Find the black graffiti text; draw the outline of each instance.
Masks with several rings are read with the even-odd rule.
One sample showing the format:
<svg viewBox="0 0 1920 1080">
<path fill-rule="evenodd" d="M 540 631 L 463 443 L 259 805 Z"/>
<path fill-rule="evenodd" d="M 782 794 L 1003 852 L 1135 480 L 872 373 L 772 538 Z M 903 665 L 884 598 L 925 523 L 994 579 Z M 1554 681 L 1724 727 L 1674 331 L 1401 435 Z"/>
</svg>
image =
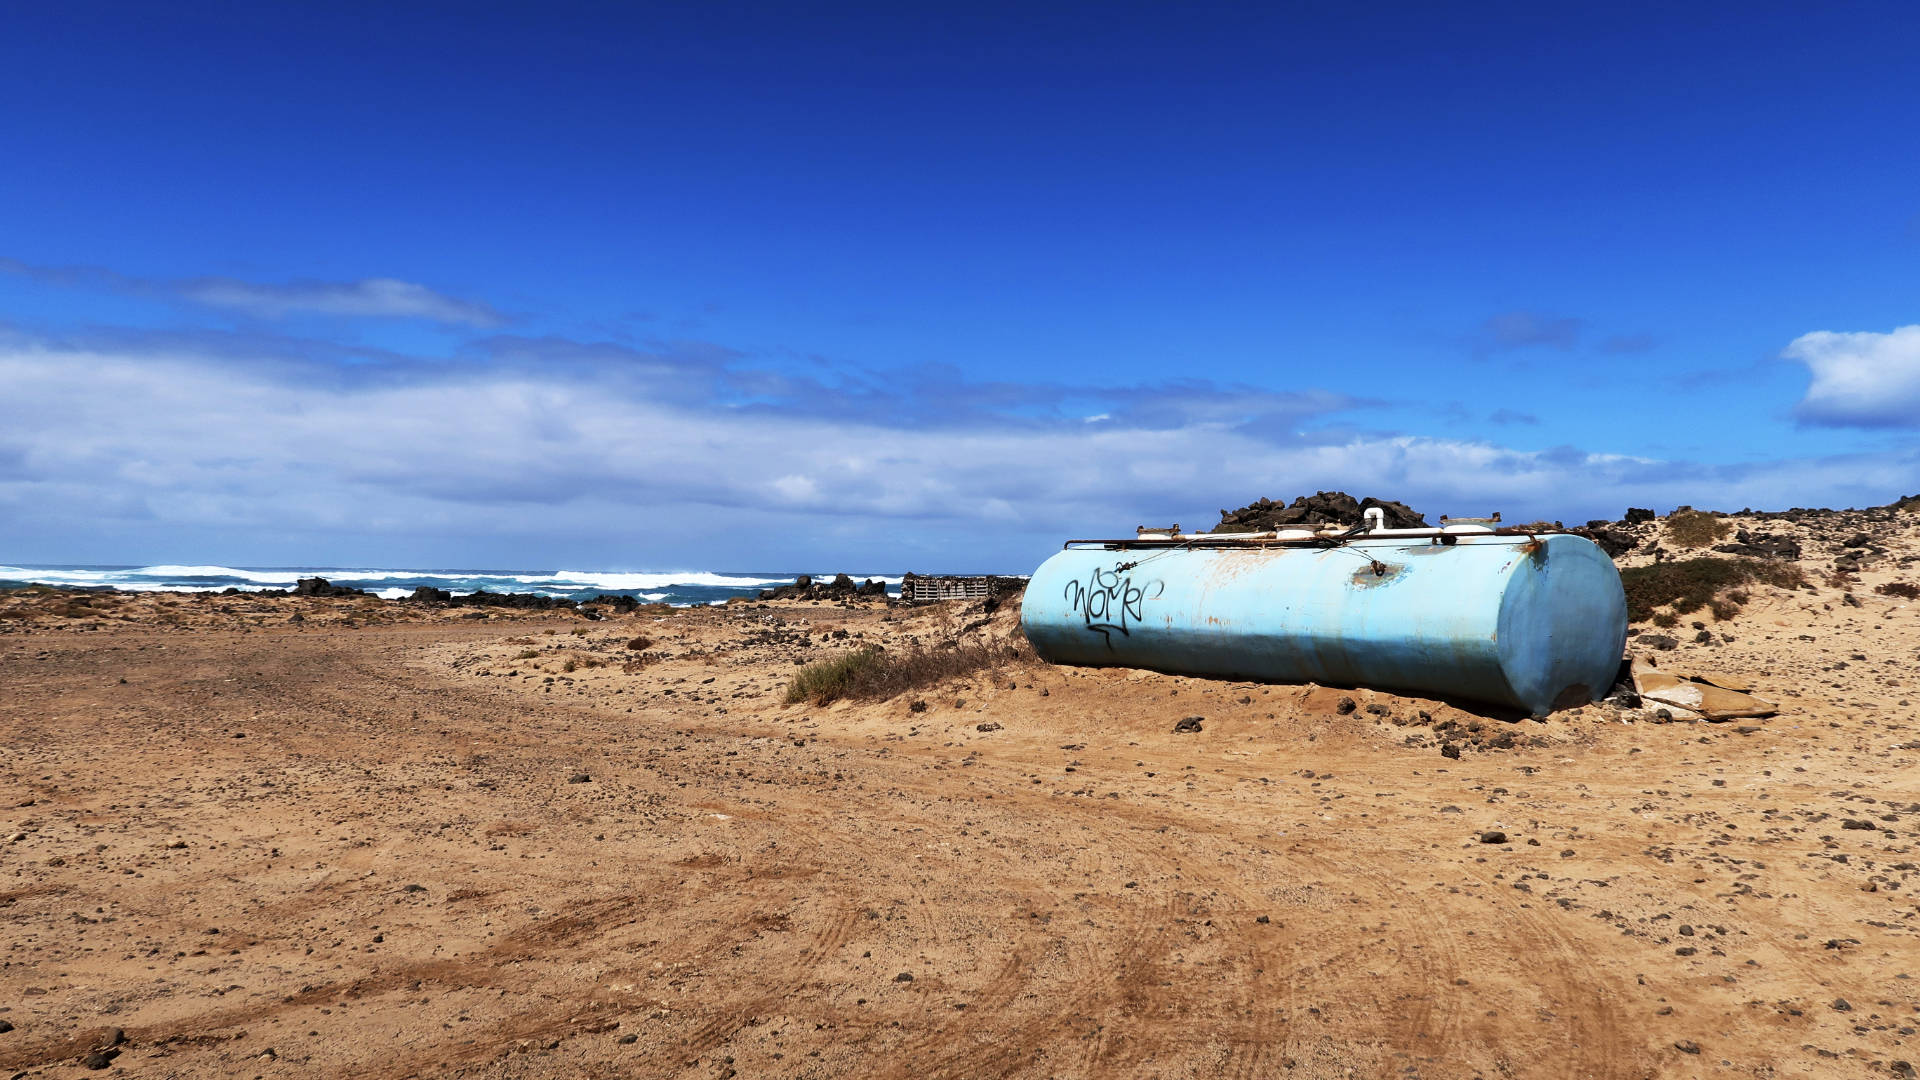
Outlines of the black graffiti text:
<svg viewBox="0 0 1920 1080">
<path fill-rule="evenodd" d="M 1083 618 L 1087 631 L 1102 634 L 1111 649 L 1113 632 L 1130 637 L 1130 627 L 1142 621 L 1144 602 L 1158 598 L 1164 591 L 1164 581 L 1156 580 L 1136 584 L 1133 578 L 1117 568 L 1113 570 L 1094 569 L 1085 582 L 1077 580 L 1068 582 L 1063 593 L 1064 600 Z"/>
</svg>

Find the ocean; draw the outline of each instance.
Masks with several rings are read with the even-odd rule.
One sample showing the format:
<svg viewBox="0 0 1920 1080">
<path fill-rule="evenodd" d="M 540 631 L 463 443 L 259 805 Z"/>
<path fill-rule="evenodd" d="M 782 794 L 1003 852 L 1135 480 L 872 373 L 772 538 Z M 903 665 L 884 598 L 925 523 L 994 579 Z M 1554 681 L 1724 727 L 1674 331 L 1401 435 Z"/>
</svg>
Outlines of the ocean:
<svg viewBox="0 0 1920 1080">
<path fill-rule="evenodd" d="M 761 589 L 794 582 L 797 573 L 721 573 L 704 571 L 652 572 L 552 570 L 381 569 L 330 567 L 231 567 L 212 565 L 107 566 L 95 565 L 0 566 L 0 586 L 36 583 L 75 587 L 110 587 L 125 591 L 218 592 L 232 587 L 245 591 L 291 588 L 298 579 L 319 576 L 334 584 L 363 589 L 390 600 L 409 596 L 417 586 L 430 585 L 461 595 L 479 591 L 528 593 L 584 600 L 600 594 L 627 594 L 641 601 L 686 606 L 723 603 L 732 597 L 756 596 Z M 899 576 L 849 574 L 859 583 L 875 577 L 888 583 L 890 593 L 898 594 Z M 816 581 L 832 581 L 833 573 L 815 574 Z"/>
</svg>

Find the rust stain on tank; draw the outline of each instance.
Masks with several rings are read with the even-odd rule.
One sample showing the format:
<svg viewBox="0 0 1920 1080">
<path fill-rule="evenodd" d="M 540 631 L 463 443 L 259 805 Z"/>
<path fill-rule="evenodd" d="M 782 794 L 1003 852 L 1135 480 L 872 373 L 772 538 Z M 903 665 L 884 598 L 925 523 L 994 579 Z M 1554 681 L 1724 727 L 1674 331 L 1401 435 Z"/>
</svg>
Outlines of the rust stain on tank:
<svg viewBox="0 0 1920 1080">
<path fill-rule="evenodd" d="M 1352 586 L 1360 588 L 1371 588 L 1392 582 L 1406 568 L 1402 565 L 1385 563 L 1375 560 L 1356 569 L 1349 579 Z"/>
</svg>

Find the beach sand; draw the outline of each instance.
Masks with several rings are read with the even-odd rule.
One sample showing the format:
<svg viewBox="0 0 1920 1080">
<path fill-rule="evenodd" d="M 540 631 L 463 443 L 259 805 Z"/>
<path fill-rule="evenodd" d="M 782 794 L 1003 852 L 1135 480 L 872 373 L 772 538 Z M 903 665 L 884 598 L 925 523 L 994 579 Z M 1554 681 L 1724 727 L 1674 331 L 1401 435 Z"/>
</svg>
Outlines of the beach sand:
<svg viewBox="0 0 1920 1080">
<path fill-rule="evenodd" d="M 794 665 L 860 645 L 1006 632 L 1012 611 L 774 603 L 587 621 L 571 613 L 424 611 L 382 601 L 155 596 L 17 599 L 0 635 L 0 1014 L 0 1076 L 80 1076 L 92 1062 L 133 1076 L 348 1077 L 1403 1077 L 1902 1076 L 1919 1060 L 1920 710 L 1914 707 L 1920 605 L 1872 588 L 1917 575 L 1912 515 L 1878 528 L 1879 555 L 1851 583 L 1826 580 L 1847 522 L 1747 523 L 1802 537 L 1812 589 L 1760 588 L 1732 621 L 1682 621 L 1660 666 L 1746 678 L 1782 710 L 1770 719 L 1667 723 L 1604 705 L 1523 721 L 1365 689 L 1271 685 L 1023 664 L 875 704 L 785 705 Z"/>
</svg>

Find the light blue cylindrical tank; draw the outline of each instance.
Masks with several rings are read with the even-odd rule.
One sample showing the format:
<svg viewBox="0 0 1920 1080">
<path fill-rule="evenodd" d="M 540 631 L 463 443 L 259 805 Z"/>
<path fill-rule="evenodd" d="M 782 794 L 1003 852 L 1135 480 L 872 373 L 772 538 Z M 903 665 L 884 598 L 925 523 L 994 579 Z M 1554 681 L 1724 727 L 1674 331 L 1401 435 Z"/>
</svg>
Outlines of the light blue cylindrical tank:
<svg viewBox="0 0 1920 1080">
<path fill-rule="evenodd" d="M 1187 674 L 1381 688 L 1515 706 L 1536 715 L 1596 700 L 1610 690 L 1623 653 L 1627 612 L 1621 580 L 1609 557 L 1584 537 L 1561 534 L 1535 536 L 1470 535 L 1361 539 L 1335 547 L 1230 545 L 1142 547 L 1090 543 L 1071 546 L 1048 559 L 1035 572 L 1022 599 L 1022 629 L 1040 656 L 1052 663 L 1131 666 Z"/>
</svg>

